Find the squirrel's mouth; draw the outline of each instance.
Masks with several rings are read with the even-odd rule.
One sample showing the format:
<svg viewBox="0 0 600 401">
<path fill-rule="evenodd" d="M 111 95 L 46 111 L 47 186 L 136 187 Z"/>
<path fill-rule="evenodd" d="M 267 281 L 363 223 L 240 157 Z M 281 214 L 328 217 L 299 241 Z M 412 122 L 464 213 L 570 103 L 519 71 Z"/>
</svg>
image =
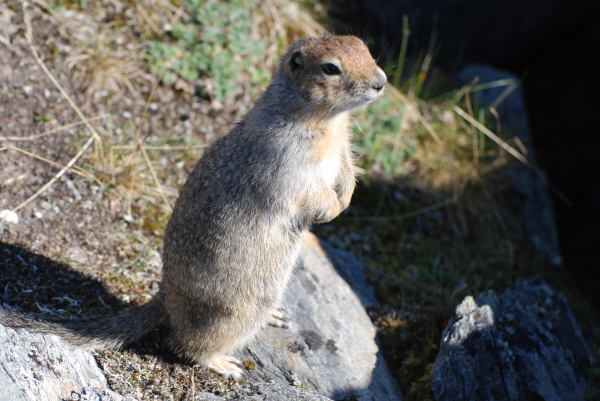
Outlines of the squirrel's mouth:
<svg viewBox="0 0 600 401">
<path fill-rule="evenodd" d="M 349 104 L 350 103 L 354 103 L 351 108 L 359 107 L 366 104 L 370 103 L 378 98 L 384 93 L 385 85 L 379 88 L 372 88 L 365 93 L 361 96 L 357 98 L 350 100 Z"/>
<path fill-rule="evenodd" d="M 343 102 L 330 110 L 330 114 L 335 114 L 352 110 L 368 104 L 375 100 L 383 94 L 384 90 L 382 89 L 378 91 L 372 90 L 362 96 L 353 98 L 345 98 Z"/>
<path fill-rule="evenodd" d="M 381 87 L 373 88 L 366 94 L 364 98 L 366 99 L 365 102 L 367 103 L 371 102 L 375 100 L 383 94 L 385 90 L 385 82 Z"/>
</svg>

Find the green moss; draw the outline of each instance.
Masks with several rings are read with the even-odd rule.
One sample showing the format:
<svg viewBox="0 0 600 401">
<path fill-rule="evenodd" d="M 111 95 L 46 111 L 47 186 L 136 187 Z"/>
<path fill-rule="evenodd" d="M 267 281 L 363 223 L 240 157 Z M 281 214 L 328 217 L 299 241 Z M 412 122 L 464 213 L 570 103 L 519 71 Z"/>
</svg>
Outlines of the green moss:
<svg viewBox="0 0 600 401">
<path fill-rule="evenodd" d="M 144 56 L 150 67 L 150 71 L 163 79 L 165 83 L 173 83 L 180 78 L 192 83 L 202 77 L 209 77 L 212 88 L 203 88 L 201 92 L 222 101 L 226 98 L 241 93 L 240 72 L 246 74 L 245 79 L 249 79 L 256 84 L 265 84 L 269 79 L 269 73 L 254 66 L 265 51 L 264 42 L 250 36 L 252 21 L 251 15 L 255 8 L 255 4 L 247 0 L 237 0 L 225 2 L 213 0 L 206 1 L 188 0 L 183 3 L 191 18 L 187 21 L 174 24 L 167 36 L 149 42 L 148 49 Z"/>
</svg>

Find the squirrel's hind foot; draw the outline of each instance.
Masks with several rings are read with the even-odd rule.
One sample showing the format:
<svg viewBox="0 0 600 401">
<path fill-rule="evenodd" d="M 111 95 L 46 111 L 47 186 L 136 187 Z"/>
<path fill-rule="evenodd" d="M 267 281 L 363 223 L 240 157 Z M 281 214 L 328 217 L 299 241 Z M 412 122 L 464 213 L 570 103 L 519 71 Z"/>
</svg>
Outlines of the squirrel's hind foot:
<svg viewBox="0 0 600 401">
<path fill-rule="evenodd" d="M 267 321 L 269 325 L 274 327 L 286 329 L 290 327 L 286 323 L 290 321 L 286 316 L 285 312 L 283 309 L 279 308 L 272 311 Z"/>
<path fill-rule="evenodd" d="M 226 355 L 220 354 L 216 354 L 208 359 L 203 361 L 202 365 L 207 368 L 227 378 L 233 378 L 236 382 L 241 383 L 243 378 L 243 365 L 241 361 L 234 357 Z"/>
</svg>

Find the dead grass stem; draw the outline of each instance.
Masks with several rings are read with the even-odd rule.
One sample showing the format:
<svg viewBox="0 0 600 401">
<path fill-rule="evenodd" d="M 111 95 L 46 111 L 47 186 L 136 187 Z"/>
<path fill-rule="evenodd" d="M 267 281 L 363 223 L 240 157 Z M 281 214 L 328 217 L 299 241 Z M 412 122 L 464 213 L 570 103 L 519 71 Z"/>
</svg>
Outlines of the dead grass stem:
<svg viewBox="0 0 600 401">
<path fill-rule="evenodd" d="M 74 165 L 94 141 L 100 139 L 98 134 L 89 121 L 83 114 L 60 84 L 46 66 L 38 54 L 32 40 L 33 30 L 29 14 L 27 8 L 30 4 L 26 1 L 22 1 L 22 5 L 26 29 L 25 36 L 32 54 L 38 64 L 50 79 L 55 86 L 61 93 L 64 98 L 78 115 L 91 133 L 89 138 L 80 150 L 76 154 L 59 172 L 27 199 L 15 207 L 10 211 L 14 213 L 35 199 L 55 182 Z"/>
<path fill-rule="evenodd" d="M 6 136 L 4 137 L 0 136 L 0 140 L 13 141 L 29 141 L 33 140 L 75 127 L 85 123 L 84 121 L 76 122 L 60 126 L 44 132 L 43 133 L 26 136 Z M 88 119 L 89 122 L 92 122 L 104 119 L 109 115 L 107 114 L 104 114 L 94 117 Z"/>
</svg>

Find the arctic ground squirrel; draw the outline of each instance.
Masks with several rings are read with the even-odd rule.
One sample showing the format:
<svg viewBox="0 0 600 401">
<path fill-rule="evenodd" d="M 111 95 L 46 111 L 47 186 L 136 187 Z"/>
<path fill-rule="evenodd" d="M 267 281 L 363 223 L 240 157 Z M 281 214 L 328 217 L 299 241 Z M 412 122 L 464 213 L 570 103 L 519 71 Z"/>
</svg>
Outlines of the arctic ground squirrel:
<svg viewBox="0 0 600 401">
<path fill-rule="evenodd" d="M 145 305 L 128 309 L 114 316 L 53 322 L 36 319 L 0 307 L 0 324 L 57 335 L 68 343 L 90 349 L 117 348 L 136 341 L 162 321 L 170 326 L 169 343 L 174 351 L 209 369 L 238 381 L 242 379 L 243 367 L 230 353 L 245 344 L 267 323 L 281 326 L 279 306 L 299 255 L 304 238 L 311 224 L 328 222 L 340 214 L 349 204 L 355 185 L 355 178 L 349 128 L 350 111 L 377 99 L 384 91 L 386 76 L 376 63 L 363 41 L 353 36 L 328 35 L 300 40 L 284 54 L 270 84 L 249 113 L 224 137 L 214 143 L 199 161 L 181 191 L 165 233 L 163 256 L 163 278 L 157 295 Z"/>
</svg>

